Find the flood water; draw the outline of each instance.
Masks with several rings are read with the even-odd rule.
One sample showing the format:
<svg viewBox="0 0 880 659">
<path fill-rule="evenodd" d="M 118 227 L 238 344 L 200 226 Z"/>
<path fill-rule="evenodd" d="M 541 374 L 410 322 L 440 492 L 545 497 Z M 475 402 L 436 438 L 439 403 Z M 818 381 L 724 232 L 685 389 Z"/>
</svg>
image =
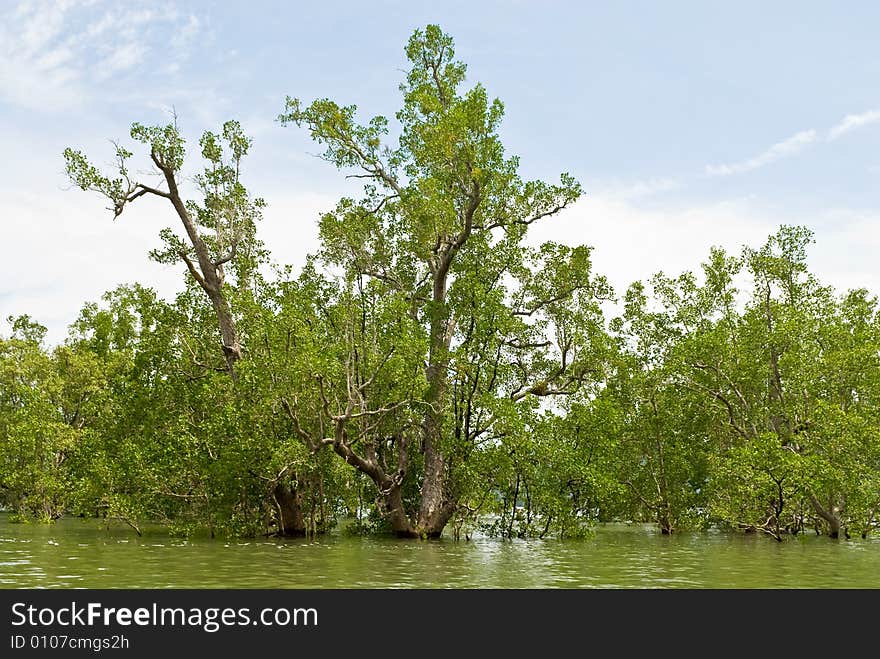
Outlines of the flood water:
<svg viewBox="0 0 880 659">
<path fill-rule="evenodd" d="M 599 525 L 588 539 L 508 541 L 478 538 L 469 542 L 446 540 L 424 542 L 331 535 L 314 540 L 266 540 L 237 541 L 174 538 L 157 531 L 138 537 L 127 527 L 105 528 L 93 520 L 65 519 L 51 525 L 9 523 L 7 515 L 0 512 L 0 588 L 646 588 L 880 588 L 880 538 L 838 540 L 808 535 L 778 543 L 767 537 L 713 531 L 664 536 L 648 525 Z"/>
</svg>

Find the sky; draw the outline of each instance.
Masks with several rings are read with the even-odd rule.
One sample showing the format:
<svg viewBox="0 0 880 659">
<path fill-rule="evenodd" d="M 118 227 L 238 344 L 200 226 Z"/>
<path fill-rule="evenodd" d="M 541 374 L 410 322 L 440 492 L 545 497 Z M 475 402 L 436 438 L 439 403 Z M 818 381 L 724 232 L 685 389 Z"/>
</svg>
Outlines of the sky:
<svg viewBox="0 0 880 659">
<path fill-rule="evenodd" d="M 171 107 L 193 145 L 201 133 L 235 117 L 255 141 L 242 173 L 249 190 L 269 202 L 259 232 L 277 262 L 299 266 L 317 247 L 317 217 L 354 189 L 337 170 L 314 155 L 320 151 L 302 130 L 275 122 L 287 95 L 357 105 L 360 117 L 393 116 L 402 102 L 398 88 L 407 67 L 403 47 L 413 30 L 435 22 L 455 39 L 457 57 L 468 63 L 468 84 L 481 82 L 507 109 L 501 135 L 509 154 L 520 155 L 522 176 L 552 181 L 569 171 L 587 191 L 576 205 L 534 229 L 532 239 L 594 246 L 594 266 L 621 294 L 633 280 L 698 268 L 714 244 L 737 252 L 742 245 L 758 246 L 783 223 L 805 225 L 816 233 L 809 264 L 820 278 L 842 290 L 861 286 L 880 293 L 880 84 L 880 2 L 655 2 L 471 1 L 274 2 L 254 0 L 244 3 L 114 0 L 0 0 L 0 318 L 27 313 L 49 328 L 49 342 L 60 342 L 84 303 L 121 284 L 139 281 L 170 297 L 183 286 L 184 268 L 149 261 L 160 230 L 178 221 L 162 199 L 143 199 L 114 221 L 104 199 L 69 186 L 60 153 L 68 146 L 85 151 L 98 165 L 112 162 L 111 138 L 125 142 L 131 122 L 167 123 Z M 193 154 L 184 173 L 195 174 L 200 164 Z"/>
</svg>

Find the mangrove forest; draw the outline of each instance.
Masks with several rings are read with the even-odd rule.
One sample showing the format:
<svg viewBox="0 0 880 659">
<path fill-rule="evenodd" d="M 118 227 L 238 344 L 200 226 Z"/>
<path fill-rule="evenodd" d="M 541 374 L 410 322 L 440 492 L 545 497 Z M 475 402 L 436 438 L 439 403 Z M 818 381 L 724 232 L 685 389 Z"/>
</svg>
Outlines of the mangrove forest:
<svg viewBox="0 0 880 659">
<path fill-rule="evenodd" d="M 186 273 L 175 298 L 163 299 L 146 282 L 126 283 L 83 305 L 64 342 L 48 344 L 45 327 L 28 315 L 10 317 L 0 336 L 0 504 L 17 521 L 50 522 L 63 516 L 97 518 L 140 532 L 145 525 L 162 525 L 175 534 L 206 532 L 218 537 L 309 536 L 334 530 L 412 538 L 563 538 L 584 536 L 599 521 L 652 522 L 664 534 L 715 527 L 785 539 L 801 533 L 862 538 L 880 526 L 880 318 L 877 297 L 866 289 L 839 291 L 817 279 L 808 265 L 813 235 L 806 226 L 789 226 L 733 254 L 714 247 L 698 272 L 662 273 L 617 292 L 593 266 L 588 225 L 581 245 L 533 241 L 529 230 L 564 215 L 586 191 L 569 173 L 529 181 L 501 140 L 504 105 L 468 79 L 450 36 L 430 25 L 413 33 L 404 50 L 410 64 L 399 80 L 400 104 L 388 116 L 362 117 L 356 106 L 278 95 L 278 140 L 297 130 L 311 137 L 320 156 L 311 166 L 334 168 L 360 190 L 317 218 L 290 218 L 290 222 L 319 222 L 320 248 L 299 268 L 277 263 L 258 232 L 265 201 L 248 182 L 248 153 L 259 147 L 235 119 L 205 131 L 197 144 L 186 142 L 175 115 L 164 125 L 132 124 L 130 134 L 105 153 L 84 154 L 72 139 L 62 158 L 74 194 L 90 193 L 106 200 L 108 233 L 125 220 L 131 204 L 148 206 L 163 244 L 149 255 Z"/>
</svg>

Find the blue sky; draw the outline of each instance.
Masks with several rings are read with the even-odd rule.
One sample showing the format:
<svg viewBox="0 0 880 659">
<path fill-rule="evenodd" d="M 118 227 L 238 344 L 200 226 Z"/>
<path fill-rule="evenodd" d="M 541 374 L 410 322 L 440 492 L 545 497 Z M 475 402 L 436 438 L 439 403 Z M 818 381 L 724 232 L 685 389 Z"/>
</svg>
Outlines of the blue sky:
<svg viewBox="0 0 880 659">
<path fill-rule="evenodd" d="M 618 289 L 659 269 L 672 273 L 697 266 L 713 243 L 731 248 L 759 242 L 781 223 L 807 224 L 817 235 L 811 263 L 819 276 L 841 288 L 863 286 L 880 292 L 875 253 L 880 252 L 880 47 L 876 36 L 880 4 L 809 2 L 443 2 L 129 2 L 49 1 L 0 3 L 0 135 L 5 153 L 0 189 L 0 213 L 6 250 L 0 262 L 0 317 L 29 312 L 50 328 L 50 339 L 60 340 L 82 304 L 121 282 L 144 281 L 169 296 L 181 285 L 183 268 L 150 263 L 146 253 L 158 244 L 157 231 L 175 221 L 158 199 L 137 206 L 113 224 L 100 198 L 67 188 L 60 155 L 65 145 L 83 149 L 101 163 L 112 158 L 107 138 L 125 138 L 131 121 L 164 122 L 172 105 L 188 137 L 237 117 L 256 141 L 245 171 L 248 187 L 269 201 L 261 233 L 278 261 L 298 264 L 316 245 L 315 217 L 352 188 L 330 166 L 311 155 L 319 150 L 298 130 L 275 123 L 286 95 L 356 103 L 366 116 L 396 112 L 405 61 L 402 47 L 414 28 L 437 22 L 456 39 L 458 56 L 468 63 L 469 82 L 480 81 L 506 104 L 503 136 L 510 152 L 520 155 L 525 176 L 551 179 L 568 170 L 581 181 L 588 195 L 562 217 L 537 229 L 535 238 L 594 245 L 596 266 Z"/>
</svg>

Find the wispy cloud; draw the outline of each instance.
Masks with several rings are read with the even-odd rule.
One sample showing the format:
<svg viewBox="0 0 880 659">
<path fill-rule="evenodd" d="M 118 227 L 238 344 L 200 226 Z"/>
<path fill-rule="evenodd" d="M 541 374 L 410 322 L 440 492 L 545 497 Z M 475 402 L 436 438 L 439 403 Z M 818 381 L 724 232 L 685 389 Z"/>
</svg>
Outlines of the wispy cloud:
<svg viewBox="0 0 880 659">
<path fill-rule="evenodd" d="M 189 47 L 193 40 L 200 31 L 202 23 L 198 17 L 194 15 L 190 15 L 186 20 L 181 23 L 171 40 L 172 45 L 180 49 L 184 49 Z"/>
<path fill-rule="evenodd" d="M 203 31 L 203 21 L 194 15 L 190 15 L 186 21 L 179 21 L 174 33 L 169 42 L 170 46 L 177 54 L 176 58 L 164 67 L 165 72 L 171 74 L 177 73 L 181 68 L 181 62 L 185 60 L 189 57 L 193 45 L 196 39 Z"/>
<path fill-rule="evenodd" d="M 838 123 L 830 129 L 827 137 L 828 141 L 833 141 L 847 133 L 862 127 L 875 123 L 880 122 L 880 110 L 871 110 L 858 114 L 851 114 L 847 115 Z"/>
<path fill-rule="evenodd" d="M 817 132 L 813 129 L 809 129 L 797 133 L 787 139 L 773 145 L 761 153 L 744 161 L 715 165 L 707 165 L 704 172 L 708 176 L 726 176 L 748 172 L 759 168 L 781 159 L 795 155 L 811 144 L 817 141 Z M 858 114 L 849 114 L 828 130 L 826 141 L 831 142 L 850 132 L 875 123 L 880 123 L 880 110 L 871 110 Z"/>
<path fill-rule="evenodd" d="M 125 75 L 141 69 L 152 54 L 160 52 L 167 58 L 169 45 L 171 57 L 177 62 L 187 56 L 192 42 L 198 35 L 201 23 L 197 16 L 179 11 L 172 3 L 157 10 L 154 3 L 136 2 L 122 4 L 103 0 L 47 0 L 40 2 L 23 2 L 0 13 L 0 99 L 12 105 L 46 111 L 63 111 L 81 104 L 102 91 L 101 87 L 110 82 L 116 83 Z M 121 92 L 117 85 L 113 93 Z"/>
<path fill-rule="evenodd" d="M 99 61 L 94 68 L 95 76 L 98 80 L 106 80 L 117 74 L 136 67 L 143 59 L 148 49 L 145 44 L 133 40 L 120 44 Z"/>
<path fill-rule="evenodd" d="M 589 186 L 590 194 L 599 194 L 610 198 L 633 201 L 681 189 L 685 183 L 679 178 L 664 176 L 656 176 L 651 178 L 627 181 L 618 179 L 602 180 L 593 181 Z"/>
<path fill-rule="evenodd" d="M 748 172 L 765 166 L 778 160 L 795 155 L 811 144 L 816 141 L 817 134 L 814 129 L 799 132 L 783 141 L 776 143 L 758 155 L 743 161 L 733 163 L 716 165 L 707 165 L 704 172 L 709 176 L 726 176 Z"/>
</svg>

